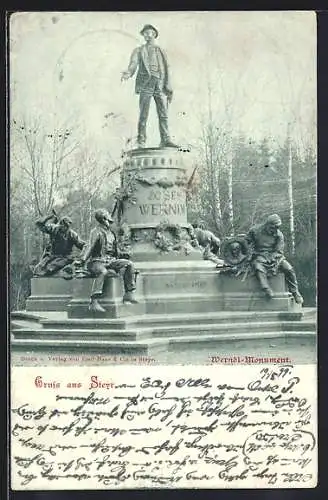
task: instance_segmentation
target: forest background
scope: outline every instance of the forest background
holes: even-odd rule
[[[40,257],[45,241],[35,226],[35,220],[55,208],[59,214],[71,216],[75,230],[86,240],[94,223],[93,214],[98,207],[113,209],[115,188],[119,187],[123,156],[134,143],[138,108],[132,82],[120,85],[120,73],[126,69],[131,51],[143,41],[137,36],[140,29],[148,20],[160,30],[159,44],[165,48],[169,58],[175,93],[169,112],[173,140],[191,148],[192,155],[188,175],[193,178],[188,197],[188,220],[192,223],[202,223],[222,239],[233,234],[243,233],[272,213],[278,213],[282,218],[286,244],[286,256],[295,267],[306,306],[313,306],[316,301],[316,24],[313,12],[281,12],[150,13],[116,13],[17,13],[11,18],[10,33],[10,273],[11,309],[22,309],[29,291],[31,267]],[[149,145],[157,145],[157,117],[152,107],[149,123]]]

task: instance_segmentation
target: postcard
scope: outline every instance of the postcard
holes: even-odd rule
[[[10,452],[11,489],[16,490],[78,490],[212,488],[314,488],[317,484],[317,393],[316,176],[317,165],[316,14],[310,11],[110,12],[17,12],[10,15],[8,42],[9,46],[10,250],[10,359],[11,363]]]

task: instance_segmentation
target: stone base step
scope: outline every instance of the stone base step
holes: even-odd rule
[[[230,335],[237,334],[241,336],[252,334],[254,339],[258,332],[264,332],[279,331],[280,334],[298,331],[307,332],[313,335],[316,335],[316,326],[315,322],[309,321],[299,321],[277,322],[274,321],[270,322],[231,323],[214,323],[180,325],[156,326],[153,330],[153,337],[165,337],[173,335],[180,337],[185,333],[189,335],[198,335],[199,337],[203,337],[208,333],[220,336],[225,334]]]
[[[41,319],[45,317],[49,317],[49,312],[42,312],[44,311],[30,313],[32,312],[24,310],[20,311],[12,311],[10,315],[12,320],[29,320],[37,322]],[[59,313],[56,313],[57,318]],[[50,316],[51,318],[51,314],[50,312]]]
[[[185,346],[189,348],[198,344],[203,344],[210,343],[214,344],[228,341],[245,340],[254,340],[254,334],[250,333],[244,333],[241,339],[241,335],[227,334],[217,335],[211,334],[207,334],[197,337],[189,335],[177,337],[166,337],[166,339],[169,343],[169,349],[173,349],[177,346]],[[256,338],[261,339],[288,338],[310,338],[315,339],[315,335],[307,331],[294,331],[290,332],[273,331],[269,332],[259,332],[256,336]]]
[[[39,321],[25,320],[13,320],[11,323],[11,329],[15,331],[15,330],[28,329],[34,328],[39,330],[42,329],[42,325]]]
[[[312,343],[315,343],[315,337],[312,333],[304,331],[296,331],[284,333],[280,331],[272,331],[270,332],[260,332],[255,335],[251,333],[245,333],[241,336],[239,335],[223,334],[219,335],[211,334],[207,334],[200,336],[194,336],[186,335],[178,337],[167,337],[164,339],[143,339],[131,341],[123,340],[118,341],[106,339],[44,339],[13,339],[12,344],[12,352],[23,353],[46,353],[51,352],[84,354],[89,353],[129,355],[154,355],[171,351],[182,350],[187,351],[199,347],[213,349],[214,347],[219,348],[220,344],[239,341],[241,343],[250,341],[276,339],[297,339],[301,342],[306,339]]]
[[[304,308],[298,311],[244,311],[232,312],[224,311],[212,313],[182,313],[169,315],[163,314],[136,315],[123,318],[110,319],[96,318],[72,319],[62,312],[35,312],[17,311],[12,314],[12,334],[11,347],[16,352],[36,351],[77,352],[81,353],[92,352],[119,354],[152,355],[174,349],[188,350],[200,346],[206,348],[223,342],[242,341],[276,338],[307,338],[311,343],[316,341],[316,308]]]
[[[11,347],[13,351],[20,352],[50,352],[69,352],[88,353],[93,352],[97,353],[118,354],[148,355],[166,351],[168,347],[167,341],[162,339],[149,339],[146,341],[139,340],[133,341],[122,341],[87,339],[89,340],[75,339],[16,339],[12,340]]]
[[[20,328],[13,331],[12,334],[14,339],[38,339],[42,340],[57,339],[76,339],[76,342],[79,342],[79,339],[89,339],[87,340],[95,339],[95,340],[107,338],[114,341],[128,340],[133,341],[145,338],[150,339],[152,334],[152,329],[144,330],[128,330],[106,329],[84,329],[82,333],[80,329],[64,329]]]
[[[70,328],[19,328],[12,331],[13,344],[17,340],[27,340],[38,339],[40,342],[54,340],[73,340],[78,343],[82,340],[95,341],[106,339],[119,342],[125,340],[137,342],[142,339],[147,342],[151,342],[155,339],[176,339],[178,342],[185,338],[189,339],[193,338],[205,339],[209,336],[212,338],[226,337],[230,339],[235,338],[256,338],[259,336],[268,335],[279,332],[280,336],[301,333],[302,335],[306,333],[311,336],[316,337],[316,325],[314,321],[310,320],[303,321],[293,321],[281,322],[273,321],[269,322],[227,323],[216,323],[168,325],[158,325],[141,328],[117,329],[107,325],[107,328],[86,328],[82,329]]]
[[[96,329],[126,329],[146,327],[154,327],[163,325],[184,325],[195,324],[199,325],[213,323],[217,324],[222,323],[248,323],[261,321],[268,322],[285,322],[294,321],[303,323],[303,321],[310,319],[315,320],[316,314],[316,308],[304,308],[299,311],[288,312],[262,311],[200,313],[161,315],[144,315],[140,316],[136,315],[125,318],[117,318],[113,319],[103,318],[83,318],[77,319],[69,318],[63,313],[47,313],[41,312],[32,314],[21,311],[12,313],[12,320],[16,319],[37,321],[46,328],[65,329],[78,328],[82,330],[91,328]]]

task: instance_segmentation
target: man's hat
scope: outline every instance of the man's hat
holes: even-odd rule
[[[109,213],[106,209],[97,209],[95,213],[95,217],[97,221],[101,220],[104,216],[110,221],[108,222],[113,222],[113,220]]]
[[[159,34],[158,30],[152,25],[148,24],[146,24],[142,29],[140,32],[140,33],[142,36],[144,32],[149,29],[153,30],[155,33],[155,38],[157,38]]]
[[[272,224],[277,225],[275,226],[279,226],[283,223],[282,222],[280,218],[277,214],[273,214],[269,216],[268,217],[266,222]]]
[[[64,216],[59,220],[60,224],[64,224],[68,226],[72,224],[72,220],[68,216]]]

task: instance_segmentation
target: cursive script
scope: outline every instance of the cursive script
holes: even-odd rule
[[[38,372],[36,368],[14,368],[13,373],[13,387],[11,417],[11,447],[12,481],[15,489],[67,489],[146,488],[294,487],[313,487],[316,483],[316,468],[315,385],[315,369],[308,364],[302,367],[267,365],[263,368],[259,366],[222,366],[192,367],[188,366],[127,368],[120,366],[89,368],[45,368]],[[19,380],[24,380],[24,390],[20,389]]]

